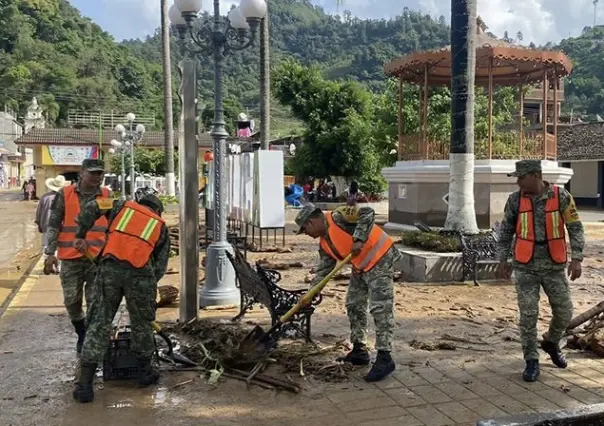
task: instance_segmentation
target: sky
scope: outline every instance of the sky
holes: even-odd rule
[[[478,0],[478,12],[493,33],[501,37],[506,29],[511,37],[519,31],[523,32],[524,43],[532,41],[539,45],[551,41],[555,42],[570,36],[578,36],[584,27],[593,25],[594,15],[593,0]],[[160,21],[159,0],[70,0],[84,15],[89,17],[110,33],[118,40],[144,37],[154,32]],[[361,18],[388,18],[401,14],[404,7],[414,10],[418,10],[436,17],[443,15],[449,21],[450,13],[450,0],[344,0],[342,6],[336,7],[336,0],[313,0],[314,4],[321,5],[327,12],[334,13],[349,9],[354,16]],[[604,1],[597,11],[596,22],[604,25]],[[238,4],[239,0],[221,0],[222,10],[228,10],[231,4]],[[212,8],[212,0],[204,0],[204,8]]]

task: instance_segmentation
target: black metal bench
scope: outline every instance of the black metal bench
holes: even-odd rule
[[[269,310],[273,326],[278,319],[297,303],[307,290],[287,290],[277,285],[281,278],[280,272],[274,270],[266,269],[257,263],[255,269],[249,264],[238,249],[234,247],[234,256],[227,252],[228,257],[234,267],[241,296],[240,312],[231,320],[238,321],[252,308],[254,304],[259,304]],[[301,309],[290,321],[281,328],[280,335],[291,337],[302,337],[311,343],[311,317],[317,305],[321,304],[322,298],[320,294],[314,297],[310,305]]]
[[[477,270],[480,265],[499,265],[498,252],[498,242],[500,229],[501,225],[496,222],[492,229],[488,232],[477,235],[468,235],[460,234],[462,253],[463,273],[462,282],[471,276],[475,286],[479,286],[477,278]]]

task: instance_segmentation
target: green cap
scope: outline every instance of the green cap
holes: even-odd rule
[[[522,177],[529,174],[538,173],[542,173],[541,160],[522,160],[515,163],[515,171],[511,173],[508,173],[508,177]]]
[[[305,224],[316,211],[321,211],[313,203],[308,203],[301,208],[295,219],[295,223],[297,224],[299,228],[297,232],[298,235],[303,233],[304,231],[303,227]]]
[[[164,208],[163,204],[160,199],[156,196],[152,194],[146,194],[139,200],[138,201],[139,204],[147,206],[157,211],[162,212]]]
[[[91,172],[105,171],[105,166],[104,161],[97,159],[85,159],[82,163],[82,169]]]

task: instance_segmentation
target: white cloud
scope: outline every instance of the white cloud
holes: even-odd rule
[[[576,36],[580,34],[582,29],[593,24],[594,9],[592,0],[478,0],[478,12],[489,27],[490,31],[500,36],[506,31],[513,37],[519,30],[523,33],[525,42],[533,41],[539,45],[550,41],[556,42],[571,35]],[[160,0],[102,0],[98,3],[90,0],[71,0],[85,15],[90,16],[104,28],[119,38],[143,37],[153,33],[160,23]],[[364,18],[386,18],[398,15],[407,7],[412,10],[418,10],[436,17],[442,15],[449,19],[451,0],[344,0],[339,7],[336,0],[312,0],[316,4],[322,6],[327,12],[336,13],[349,9],[353,15]],[[220,0],[221,10],[225,14],[233,4],[238,4],[239,0]],[[597,12],[597,22],[604,25],[604,1]],[[213,8],[213,0],[204,0],[203,9],[209,11]]]

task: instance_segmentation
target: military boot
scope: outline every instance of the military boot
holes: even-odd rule
[[[567,368],[567,362],[558,345],[550,341],[543,340],[541,344],[541,348],[549,355],[553,364],[560,368]]]
[[[523,373],[523,380],[527,382],[535,382],[540,375],[539,360],[527,360],[525,369]]]
[[[391,357],[390,352],[384,351],[378,351],[376,359],[369,373],[365,377],[366,382],[375,382],[380,381],[392,373],[395,369],[395,363]]]
[[[76,348],[77,354],[79,355],[81,354],[85,338],[86,332],[86,321],[87,320],[84,319],[77,321],[72,321],[72,323],[75,329],[76,333],[78,337]]]
[[[74,391],[73,392],[73,398],[77,401],[81,403],[85,403],[93,401],[94,398],[93,383],[94,376],[97,368],[97,363],[82,363],[80,370],[80,376],[78,382]]]
[[[138,362],[139,364],[139,370],[138,383],[139,387],[147,387],[154,384],[158,382],[160,376],[159,372],[153,368],[151,358],[139,358]]]
[[[347,362],[357,366],[364,366],[369,365],[370,361],[370,357],[369,353],[365,344],[361,343],[353,343],[353,349],[348,354],[343,357],[337,358],[337,361],[343,362]]]

